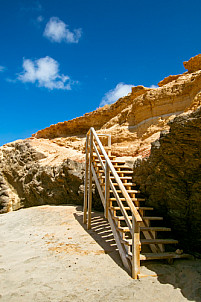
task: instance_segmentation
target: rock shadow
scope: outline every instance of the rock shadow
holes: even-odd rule
[[[189,301],[201,302],[201,260],[197,259],[198,260],[188,259],[176,259],[172,265],[168,264],[166,260],[148,261],[142,263],[141,270],[150,275],[157,274],[157,280],[162,284],[168,284],[172,285],[176,289],[180,289],[182,295]]]

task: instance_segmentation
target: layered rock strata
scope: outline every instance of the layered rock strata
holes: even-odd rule
[[[159,138],[160,130],[169,130],[168,122],[176,116],[190,109],[195,110],[200,103],[201,79],[201,73],[200,54],[188,61],[184,66],[190,70],[182,74],[168,77],[159,83],[160,88],[152,89],[141,86],[133,87],[132,92],[125,97],[119,99],[116,103],[105,106],[83,116],[72,120],[56,124],[35,133],[32,137],[50,139],[59,144],[64,146],[71,147],[77,150],[84,152],[84,143],[86,133],[90,127],[94,127],[99,132],[112,134],[112,140],[113,152],[118,156],[147,156],[150,151],[151,142]]]

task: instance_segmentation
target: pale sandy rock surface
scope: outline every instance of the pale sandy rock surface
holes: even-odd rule
[[[158,274],[158,277],[148,277],[134,281],[123,268],[108,224],[99,212],[93,214],[92,230],[88,231],[82,224],[82,207],[70,206],[40,206],[0,215],[0,302],[25,302],[29,301],[44,302],[98,301],[110,302],[115,301],[138,301],[142,302],[146,301],[153,302],[201,301],[201,264],[200,260],[195,261],[189,260],[175,261],[174,265],[168,265],[164,262],[157,262],[147,263],[142,268],[142,274]]]

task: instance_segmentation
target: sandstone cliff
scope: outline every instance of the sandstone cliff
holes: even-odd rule
[[[91,126],[100,132],[109,133],[112,135],[113,152],[118,156],[136,156],[140,155],[144,156],[149,154],[151,142],[159,138],[160,130],[169,129],[168,122],[173,118],[179,114],[190,109],[195,110],[201,103],[201,55],[199,55],[184,63],[185,67],[190,69],[183,74],[168,77],[159,83],[159,88],[154,89],[146,88],[142,86],[133,87],[132,92],[127,96],[119,99],[116,103],[105,106],[83,116],[72,120],[56,124],[39,131],[33,135],[36,138],[41,138],[50,139],[61,145],[84,151],[84,142],[86,133]]]

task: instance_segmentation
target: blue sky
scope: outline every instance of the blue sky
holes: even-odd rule
[[[128,92],[131,86],[142,85],[149,87],[156,84],[166,76],[185,72],[182,62],[201,52],[201,1],[171,0],[167,1],[103,0],[0,0],[0,100],[1,104],[0,133],[0,145],[17,139],[29,137],[37,131],[55,123],[71,119],[96,109],[101,105],[115,101],[120,96]]]

